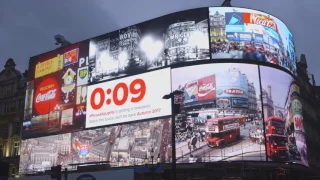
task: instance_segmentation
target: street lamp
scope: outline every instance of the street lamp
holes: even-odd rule
[[[168,94],[164,95],[163,98],[164,99],[171,99],[171,104],[172,112],[171,116],[172,136],[172,162],[173,180],[177,179],[176,178],[176,153],[175,136],[175,114],[178,114],[180,109],[180,104],[176,104],[174,103],[174,99],[175,95],[180,95],[184,93],[183,91],[176,90]]]
[[[160,163],[160,155],[158,154],[156,161],[157,162],[156,166],[154,166],[153,161],[154,161],[155,153],[153,147],[150,152],[151,161],[151,165],[150,169],[152,174],[152,179],[154,179],[154,175],[156,170]],[[147,154],[144,161],[145,163],[146,168],[148,164],[149,162],[149,158],[148,160]]]

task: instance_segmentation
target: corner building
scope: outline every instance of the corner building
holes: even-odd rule
[[[71,171],[93,164],[107,163],[111,168],[128,167],[135,169],[137,179],[163,178],[168,179],[174,175],[178,179],[194,178],[203,179],[261,179],[266,180],[281,179],[311,179],[317,177],[317,138],[311,139],[316,133],[318,113],[315,109],[318,105],[313,89],[306,76],[306,62],[302,57],[297,65],[292,33],[282,21],[272,15],[252,9],[233,7],[206,7],[173,13],[64,47],[30,58],[28,85],[20,155],[20,173],[25,175],[44,172],[54,166],[61,165]],[[173,104],[168,99],[172,98]]]
[[[5,64],[3,69],[0,73],[0,125],[0,155],[1,161],[8,162],[10,166],[8,173],[10,177],[15,177],[19,175],[19,171],[18,170],[19,166],[20,144],[20,137],[22,125],[22,120],[24,117],[24,105],[26,89],[26,83],[28,72],[26,71],[22,73],[16,69],[16,65],[13,59],[8,59]]]

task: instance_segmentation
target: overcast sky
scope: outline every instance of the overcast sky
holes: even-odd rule
[[[24,1],[18,0],[0,0],[0,66],[2,67],[8,58],[12,57],[17,64],[17,68],[22,71],[28,68],[28,61],[29,57],[49,51],[55,48],[53,35],[57,34],[62,34],[73,43],[141,22],[174,12],[199,7],[220,6],[223,0],[112,0],[57,0],[53,1],[33,0]],[[320,0],[271,0],[267,1],[263,0],[232,0],[232,5],[242,7],[252,8],[272,14],[285,22],[292,33],[295,41],[297,54],[300,58],[300,53],[305,53],[309,64],[309,72],[314,73],[318,85],[320,85],[320,71],[316,69],[320,64],[319,60],[316,56],[317,48],[316,42],[320,42],[320,36],[316,34],[320,27],[320,25],[317,21],[320,16],[318,9],[320,6]]]

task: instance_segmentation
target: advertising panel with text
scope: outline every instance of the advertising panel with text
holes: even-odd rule
[[[26,94],[25,110],[25,114],[23,122],[23,126],[22,139],[31,138],[55,134],[71,132],[81,130],[84,126],[86,110],[86,103],[88,76],[88,59],[89,43],[88,41],[84,41],[37,56],[30,58],[30,68],[29,81]]]
[[[181,98],[176,98],[176,103],[180,103],[181,107],[181,112],[175,118],[176,126],[175,137],[177,162],[182,163],[204,162],[244,160],[262,161],[266,160],[263,127],[263,121],[261,113],[261,103],[258,103],[260,94],[259,78],[257,65],[224,63],[222,64],[211,64],[191,66],[172,69],[172,90],[179,90],[185,92]],[[197,82],[197,85],[192,92],[197,92],[197,101],[191,103],[184,100],[189,97],[188,88],[190,88],[190,82]]]
[[[88,96],[86,120],[86,128],[115,124],[158,117],[171,115],[171,104],[169,100],[162,99],[163,96],[171,92],[171,73],[170,68],[167,68],[146,73],[128,77],[117,80],[110,81],[89,86],[88,89]]]
[[[285,24],[277,18],[266,13],[250,9],[231,7],[209,7],[210,15],[211,59],[241,59],[267,62],[276,64],[289,70],[294,74],[296,74],[296,60],[295,49],[292,34]]]

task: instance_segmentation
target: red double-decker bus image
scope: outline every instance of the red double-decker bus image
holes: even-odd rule
[[[286,145],[287,139],[287,138],[284,131],[285,129],[285,121],[278,117],[274,116],[268,118],[265,122],[266,132],[265,130],[266,136],[266,144],[267,154],[271,159],[275,160],[279,159],[286,160],[288,159],[288,149]]]
[[[229,116],[231,117],[216,118],[207,120],[206,127],[205,132],[206,130],[206,143],[210,148],[216,147],[230,143],[236,141],[240,139],[240,126],[244,123],[244,119],[243,117],[239,117]]]

